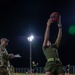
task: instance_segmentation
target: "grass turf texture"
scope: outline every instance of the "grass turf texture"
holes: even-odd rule
[[[30,74],[22,73],[16,73],[12,75],[32,75],[34,74]],[[44,75],[46,74],[39,73],[37,74],[34,75]],[[75,75],[75,74],[69,74],[71,75]]]

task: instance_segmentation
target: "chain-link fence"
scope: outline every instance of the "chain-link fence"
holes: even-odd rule
[[[25,67],[27,68],[15,68],[14,71],[16,73],[24,73],[29,72],[30,68],[29,70],[29,67]],[[44,73],[44,67],[37,67],[37,73]],[[75,74],[75,66],[70,66],[70,67],[69,73],[73,74],[71,73]],[[64,65],[64,70],[66,70],[66,67]]]

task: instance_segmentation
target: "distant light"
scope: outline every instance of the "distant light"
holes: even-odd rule
[[[75,34],[75,26],[74,25],[70,27],[69,28],[69,33],[73,35]]]
[[[32,35],[26,39],[28,39],[28,41],[32,41],[34,38],[34,36]]]

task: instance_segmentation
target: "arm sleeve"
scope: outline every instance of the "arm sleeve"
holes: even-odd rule
[[[3,54],[3,58],[6,60],[10,60],[11,59],[8,54],[7,56],[4,52]]]

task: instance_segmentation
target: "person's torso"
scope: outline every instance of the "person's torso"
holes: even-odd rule
[[[36,68],[37,65],[36,64],[32,64],[32,67],[33,69]]]
[[[0,50],[1,48],[0,55],[0,66],[8,66],[9,65],[9,61],[8,61],[5,59],[4,59],[7,54],[8,56],[8,53],[6,49],[7,48],[5,48],[0,45]]]
[[[46,59],[53,58],[59,58],[58,52],[57,48],[53,46],[52,47],[48,46],[50,47],[43,47],[43,51],[45,56],[46,56]]]

